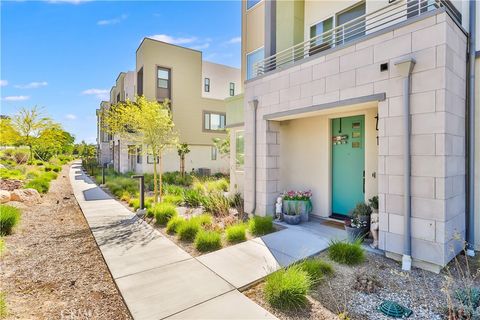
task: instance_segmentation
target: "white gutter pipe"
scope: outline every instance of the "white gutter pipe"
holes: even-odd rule
[[[469,53],[468,88],[468,121],[467,126],[468,130],[467,134],[468,143],[467,147],[468,152],[468,156],[467,160],[468,164],[467,168],[468,176],[466,177],[468,180],[467,188],[468,192],[467,195],[468,199],[467,208],[467,219],[466,223],[467,227],[467,241],[466,254],[473,257],[475,254],[474,248],[475,242],[475,195],[474,191],[475,187],[475,74],[476,52],[476,0],[470,0],[469,7]]]
[[[403,160],[404,169],[404,244],[402,260],[402,270],[410,271],[412,262],[411,253],[411,165],[410,142],[410,134],[411,130],[410,117],[410,93],[411,73],[415,64],[415,60],[411,58],[409,58],[396,62],[395,65],[398,69],[400,75],[404,77],[403,88],[403,120],[404,138],[403,145],[404,161]]]

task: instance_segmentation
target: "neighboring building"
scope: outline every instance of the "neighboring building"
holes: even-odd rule
[[[226,138],[226,112],[224,99],[241,92],[241,81],[239,69],[202,60],[202,52],[170,44],[145,37],[136,52],[136,68],[135,72],[120,73],[110,95],[110,104],[129,99],[133,100],[136,95],[143,95],[149,100],[156,100],[162,102],[168,97],[174,123],[179,135],[179,143],[188,143],[190,151],[186,157],[185,167],[187,171],[195,170],[204,168],[209,169],[211,173],[220,172],[229,172],[228,160],[221,156],[213,143],[213,138]],[[116,170],[121,172],[132,171],[139,173],[148,173],[153,172],[152,156],[142,152],[147,146],[137,146],[133,143],[118,138],[113,136],[110,145],[110,161]],[[162,165],[164,171],[179,171],[180,161],[176,149],[166,150],[163,156]]]
[[[286,189],[311,189],[313,193],[313,215],[325,219],[344,219],[356,204],[378,194],[380,217],[380,247],[389,257],[400,259],[403,255],[406,266],[411,255],[414,265],[437,271],[451,260],[462,248],[466,233],[467,191],[465,187],[468,180],[466,165],[468,150],[465,146],[468,130],[466,125],[467,85],[468,1],[302,1],[244,1],[242,5],[242,78],[245,82],[244,95],[227,101],[227,118],[236,117],[226,125],[244,138],[238,139],[231,137],[231,158],[235,159],[235,152],[244,153],[243,174],[236,169],[231,175],[232,191],[243,185],[246,211],[260,215],[272,215],[276,198]],[[477,148],[476,228],[480,238],[479,187],[480,156]],[[410,132],[404,131],[404,101],[410,101]],[[410,92],[404,100],[404,85],[410,66],[411,71]],[[411,193],[405,202],[404,181],[409,181]],[[404,221],[411,227],[411,237],[404,233]],[[239,99],[243,101],[244,117],[239,116]],[[409,141],[410,158],[404,151],[404,141]],[[405,213],[410,208],[411,219],[405,221]],[[477,131],[480,112],[477,98]],[[404,243],[411,243],[411,252],[405,247]],[[411,174],[404,175],[404,166]]]

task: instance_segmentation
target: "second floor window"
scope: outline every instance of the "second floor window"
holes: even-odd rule
[[[221,131],[225,130],[225,126],[226,120],[225,114],[221,113],[204,112],[204,130],[213,131]]]
[[[234,96],[235,94],[235,83],[233,83],[231,82],[229,86],[229,92],[230,96]]]
[[[170,70],[165,68],[160,68],[160,66],[157,70],[157,87],[160,88],[165,89],[169,89],[170,85]]]
[[[204,92],[210,92],[210,79],[208,78],[204,78]]]
[[[255,64],[261,60],[264,59],[264,48],[262,47],[252,52],[247,54],[246,58],[247,62],[246,73],[247,71],[247,80],[252,78],[256,76],[256,74],[254,68]]]

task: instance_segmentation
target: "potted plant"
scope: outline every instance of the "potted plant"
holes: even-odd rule
[[[299,224],[301,221],[301,213],[302,208],[300,203],[298,202],[297,202],[292,201],[288,202],[287,207],[284,207],[285,209],[283,216],[284,221],[288,224],[295,225]]]
[[[358,216],[354,216],[350,219],[346,219],[345,222],[345,229],[347,233],[348,241],[353,242],[354,242],[360,239],[363,241],[363,239],[367,233],[368,231],[367,222],[365,221],[360,220]]]
[[[370,206],[373,211],[373,213],[378,213],[378,196],[376,196],[372,197],[372,198],[368,200]]]
[[[364,202],[359,202],[361,203],[357,203],[357,204],[353,210],[351,215],[352,217],[356,217],[360,220],[366,222],[366,225],[369,229],[370,225],[370,219],[372,212],[372,208]]]
[[[283,207],[285,211],[289,208],[296,208],[295,211],[298,211],[301,217],[301,221],[304,222],[309,220],[309,214],[312,210],[312,205],[311,201],[312,193],[310,190],[306,191],[292,191],[285,192],[282,196],[283,200]]]

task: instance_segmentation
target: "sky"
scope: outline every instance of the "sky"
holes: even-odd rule
[[[135,70],[135,52],[143,37],[150,37],[203,51],[203,60],[240,67],[241,1],[94,1],[78,0],[0,1],[1,21],[0,115],[13,115],[22,107],[30,108],[36,105],[76,137],[77,142],[84,140],[94,144],[96,137],[96,110],[102,100],[108,100],[109,91],[121,71]]]

